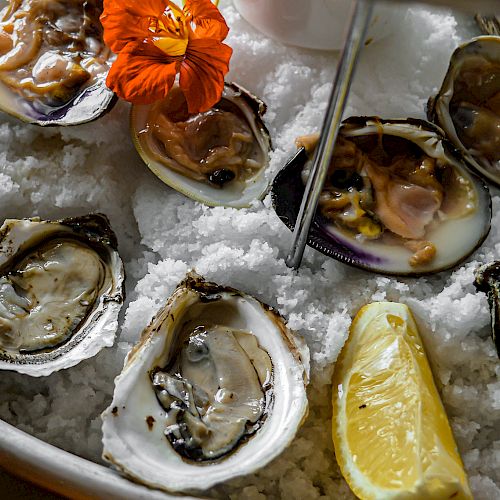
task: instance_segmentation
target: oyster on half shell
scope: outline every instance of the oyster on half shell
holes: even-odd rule
[[[5,7],[0,11],[0,109],[25,121],[39,125],[74,125],[90,121],[98,117],[113,105],[116,99],[112,91],[107,88],[105,81],[113,55],[103,41],[103,29],[99,20],[103,7],[102,0],[10,0],[0,4]]]
[[[434,273],[453,267],[473,252],[484,240],[490,229],[491,201],[488,189],[481,179],[470,173],[440,129],[432,124],[421,120],[384,120],[377,117],[352,117],[343,122],[308,241],[310,246],[347,264],[383,274],[404,275],[420,275]],[[272,189],[273,205],[279,217],[289,228],[293,228],[299,211],[307,173],[311,165],[310,158],[303,147],[275,178]]]
[[[500,36],[480,36],[458,47],[452,55],[447,73],[438,94],[428,101],[428,117],[445,131],[447,138],[462,152],[467,163],[478,173],[500,186]]]
[[[96,354],[104,347],[112,345],[117,327],[118,314],[123,302],[123,286],[124,274],[123,265],[116,249],[118,243],[106,217],[99,213],[85,216],[53,221],[44,221],[37,218],[17,220],[6,220],[0,229],[0,369],[12,370],[34,376],[44,376],[61,369],[70,367]]]
[[[307,414],[306,388],[309,356],[306,346],[286,328],[284,321],[276,312],[256,299],[234,289],[208,282],[191,272],[144,331],[139,342],[128,354],[122,373],[116,378],[113,401],[103,415],[103,458],[130,477],[149,486],[172,491],[203,490],[223,481],[252,472],[262,467],[284,450],[290,442]]]
[[[131,132],[135,146],[144,162],[163,182],[187,196],[210,206],[222,205],[239,208],[249,206],[252,201],[261,198],[267,190],[268,184],[266,173],[271,145],[269,134],[262,119],[267,107],[262,101],[234,83],[226,83],[221,100],[208,111],[196,114],[189,114],[185,97],[179,87],[174,87],[165,99],[149,105],[133,105],[131,113]]]

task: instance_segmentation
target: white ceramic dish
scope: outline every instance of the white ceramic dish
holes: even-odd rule
[[[337,50],[342,47],[349,18],[353,3],[351,0],[234,0],[235,6],[246,20],[255,27],[267,35],[284,43],[314,49]],[[378,2],[375,8],[367,36],[367,40],[377,41],[390,34],[393,26],[402,21],[406,10],[405,6],[394,3]]]
[[[36,484],[48,490],[72,499],[104,498],[108,500],[124,500],[128,499],[141,500],[166,500],[173,499],[194,500],[196,497],[179,496],[171,495],[136,484],[126,479],[115,471],[109,468],[84,459],[48,444],[0,420],[0,467],[21,478]]]

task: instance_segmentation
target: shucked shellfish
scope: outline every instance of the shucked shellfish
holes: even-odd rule
[[[105,86],[105,79],[108,72],[111,53],[104,43],[102,34],[103,30],[99,20],[102,10],[102,0],[10,0],[0,13],[0,109],[23,120],[40,125],[74,125],[95,119],[115,101],[114,94]]]
[[[480,36],[456,49],[452,56],[447,73],[437,96],[429,100],[428,109],[428,117],[444,130],[448,139],[462,152],[467,162],[479,173],[500,186],[500,36]]]
[[[192,115],[188,113],[186,100],[180,88],[174,87],[165,100],[149,105],[133,105],[131,115],[131,126],[134,143],[144,162],[162,181],[185,195],[210,206],[221,205],[240,208],[249,205],[253,200],[261,198],[267,189],[268,183],[265,170],[269,161],[270,141],[269,134],[262,120],[266,108],[263,102],[236,84],[225,84],[221,100],[207,112]]]
[[[386,274],[411,275],[427,274],[450,268],[462,260],[481,244],[489,231],[491,215],[491,201],[487,187],[476,177],[469,172],[436,127],[420,120],[385,120],[369,118],[352,118],[345,121],[340,131],[327,179],[321,195],[315,221],[310,232],[309,245],[347,264]],[[304,177],[310,164],[306,151],[302,148],[277,176],[272,189],[274,206],[278,215],[289,227],[293,227],[298,213],[304,188]]]
[[[289,444],[306,415],[308,406],[306,394],[308,351],[286,327],[282,318],[269,307],[255,299],[236,290],[205,281],[191,272],[177,289],[143,333],[139,342],[128,355],[122,373],[116,378],[113,402],[103,414],[103,457],[127,475],[149,486],[167,490],[182,491],[207,489],[220,482],[252,472],[268,463]]]
[[[123,302],[123,286],[124,274],[123,265],[116,249],[117,242],[106,217],[98,213],[86,216],[54,221],[43,221],[39,219],[6,220],[0,229],[0,369],[12,370],[34,376],[45,376],[55,371],[73,366],[82,360],[97,354],[103,347],[112,345],[117,327],[118,314]]]

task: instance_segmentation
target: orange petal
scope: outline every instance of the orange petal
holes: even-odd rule
[[[195,38],[214,38],[220,41],[225,39],[229,30],[224,18],[216,6],[209,0],[186,0],[185,7],[193,16],[193,21],[196,26],[195,33]]]
[[[104,29],[104,40],[113,52],[118,53],[131,41],[142,41],[152,34],[149,31],[150,17],[160,17],[165,10],[166,4],[165,0],[141,0],[140,2],[135,0],[104,0],[104,10],[100,19]]]
[[[189,113],[195,113],[207,111],[220,100],[224,86],[224,77],[229,69],[229,62],[232,52],[231,47],[212,39],[197,39],[189,41],[185,59],[181,64],[179,84],[186,97]]]
[[[123,99],[136,104],[147,104],[165,98],[167,94],[173,85],[178,69],[179,62],[169,60],[164,53],[153,45],[146,43],[134,43],[130,42],[120,53],[110,69],[106,82],[107,86]]]

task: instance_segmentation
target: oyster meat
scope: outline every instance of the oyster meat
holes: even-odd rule
[[[71,125],[92,120],[101,114],[114,100],[114,94],[105,86],[105,78],[109,70],[111,53],[103,42],[103,30],[99,20],[102,10],[102,0],[10,0],[0,13],[0,108],[7,112],[24,120],[41,125]]]
[[[13,370],[35,376],[46,375],[56,370],[69,367],[88,357],[95,355],[102,347],[112,345],[117,324],[117,316],[123,300],[123,266],[116,250],[116,239],[105,216],[96,214],[88,216],[57,221],[42,221],[38,219],[6,220],[0,231],[0,369]]]
[[[287,329],[282,318],[270,308],[255,299],[236,290],[207,282],[191,272],[178,287],[167,303],[143,333],[139,342],[128,355],[121,375],[116,379],[113,401],[103,415],[103,457],[133,479],[156,488],[178,491],[202,490],[234,477],[252,472],[266,464],[281,452],[293,438],[307,412],[306,388],[308,367],[308,350],[301,341]]]
[[[438,95],[428,101],[428,115],[431,120],[443,128],[448,138],[463,154],[469,165],[492,182],[500,185],[500,36],[481,36],[457,48],[451,59],[449,68]]]
[[[316,221],[312,228],[310,244],[326,254],[353,265],[382,273],[407,275],[432,273],[451,267],[471,253],[484,239],[489,231],[491,215],[489,191],[481,181],[469,173],[438,130],[429,123],[418,120],[383,120],[375,118],[352,118],[345,121],[341,129],[325,184],[321,193]],[[311,161],[303,148],[276,178],[273,187],[274,206],[279,216],[290,226],[295,220]],[[311,140],[303,144],[310,150]]]
[[[188,196],[209,205],[246,206],[253,200],[262,196],[267,187],[265,169],[269,162],[270,138],[262,119],[266,105],[242,88],[234,84],[226,84],[220,101],[211,109],[203,113],[189,114],[185,97],[179,87],[174,87],[165,100],[149,105],[133,105],[131,116],[132,133],[136,147],[145,163],[167,184]]]

